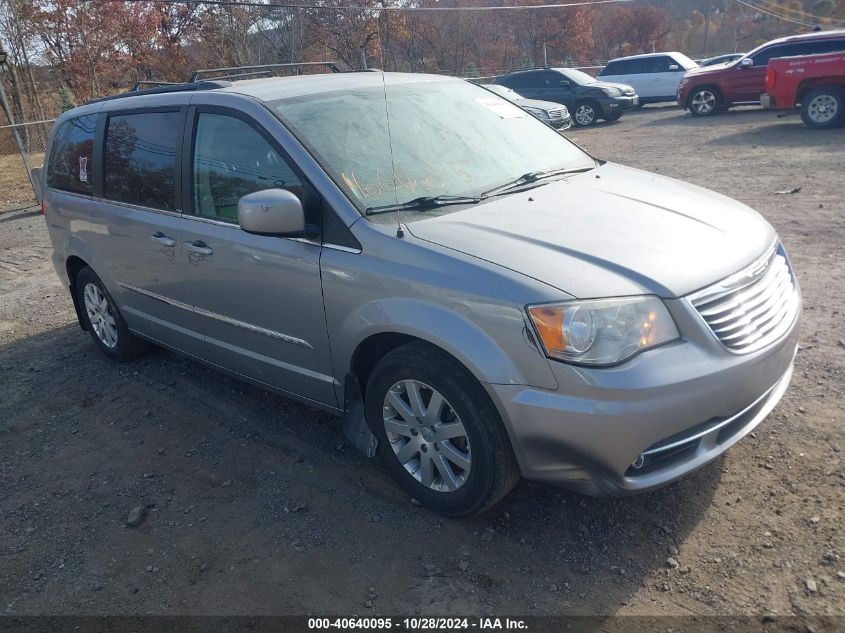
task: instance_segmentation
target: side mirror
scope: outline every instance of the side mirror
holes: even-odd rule
[[[267,189],[248,194],[240,198],[238,202],[238,221],[243,231],[261,235],[271,235],[291,237],[303,237],[314,233],[314,227],[306,226],[302,204],[296,195],[284,189]]]
[[[744,69],[752,67],[754,64],[754,60],[750,58],[746,57],[741,59],[738,65],[739,69]]]
[[[670,66],[669,64],[669,70],[672,71],[676,71],[680,70],[680,69],[679,65],[675,64],[671,64]]]

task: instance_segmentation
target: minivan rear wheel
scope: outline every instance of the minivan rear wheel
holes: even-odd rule
[[[413,342],[389,352],[375,366],[367,382],[366,407],[368,422],[378,439],[381,458],[401,487],[428,508],[445,516],[467,516],[484,511],[504,497],[519,480],[519,470],[500,416],[479,382],[451,356],[428,344]]]
[[[692,92],[689,99],[689,110],[692,115],[697,116],[708,116],[713,114],[721,108],[722,104],[721,95],[717,89],[710,87],[701,87]]]
[[[142,340],[134,336],[129,330],[113,299],[106,289],[103,283],[90,267],[84,267],[79,271],[75,283],[78,305],[82,307],[81,314],[85,326],[97,346],[106,356],[119,361],[126,361],[137,357],[146,350],[147,344]]]

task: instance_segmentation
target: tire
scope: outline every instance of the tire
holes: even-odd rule
[[[711,86],[702,86],[694,90],[691,94],[688,101],[688,108],[691,114],[699,117],[710,116],[719,111],[722,107],[722,98],[720,92],[715,88]]]
[[[619,112],[620,113],[616,113],[604,117],[607,122],[613,122],[617,121],[621,118],[623,113]]]
[[[133,335],[129,330],[113,299],[100,279],[90,267],[84,267],[78,273],[75,283],[75,289],[85,327],[101,352],[110,358],[119,361],[128,361],[141,355],[148,347],[146,342]]]
[[[588,127],[594,125],[602,115],[600,106],[596,102],[589,100],[585,100],[576,103],[574,112],[572,118],[576,126],[581,127]]]
[[[815,129],[823,129],[835,127],[845,122],[845,89],[833,86],[814,88],[801,99],[801,119],[807,127]]]
[[[365,403],[368,422],[379,441],[379,452],[387,467],[402,489],[432,511],[451,517],[469,516],[487,510],[504,497],[519,481],[520,473],[505,429],[497,410],[479,382],[461,365],[450,356],[427,343],[413,342],[392,350],[376,364],[367,382]],[[438,395],[440,406],[432,410],[432,403]]]

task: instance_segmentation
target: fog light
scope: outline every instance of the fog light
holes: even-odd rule
[[[632,464],[632,467],[637,470],[642,468],[644,464],[645,460],[645,456],[641,453],[637,458]]]

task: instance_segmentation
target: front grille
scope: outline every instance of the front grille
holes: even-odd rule
[[[794,278],[784,252],[779,248],[742,271],[715,285],[694,294],[689,300],[724,346],[737,353],[749,353],[764,347],[778,339],[789,329],[799,311],[800,299]]]
[[[560,109],[549,110],[548,112],[549,116],[551,119],[558,119],[563,118],[563,114],[564,110],[562,108]]]

